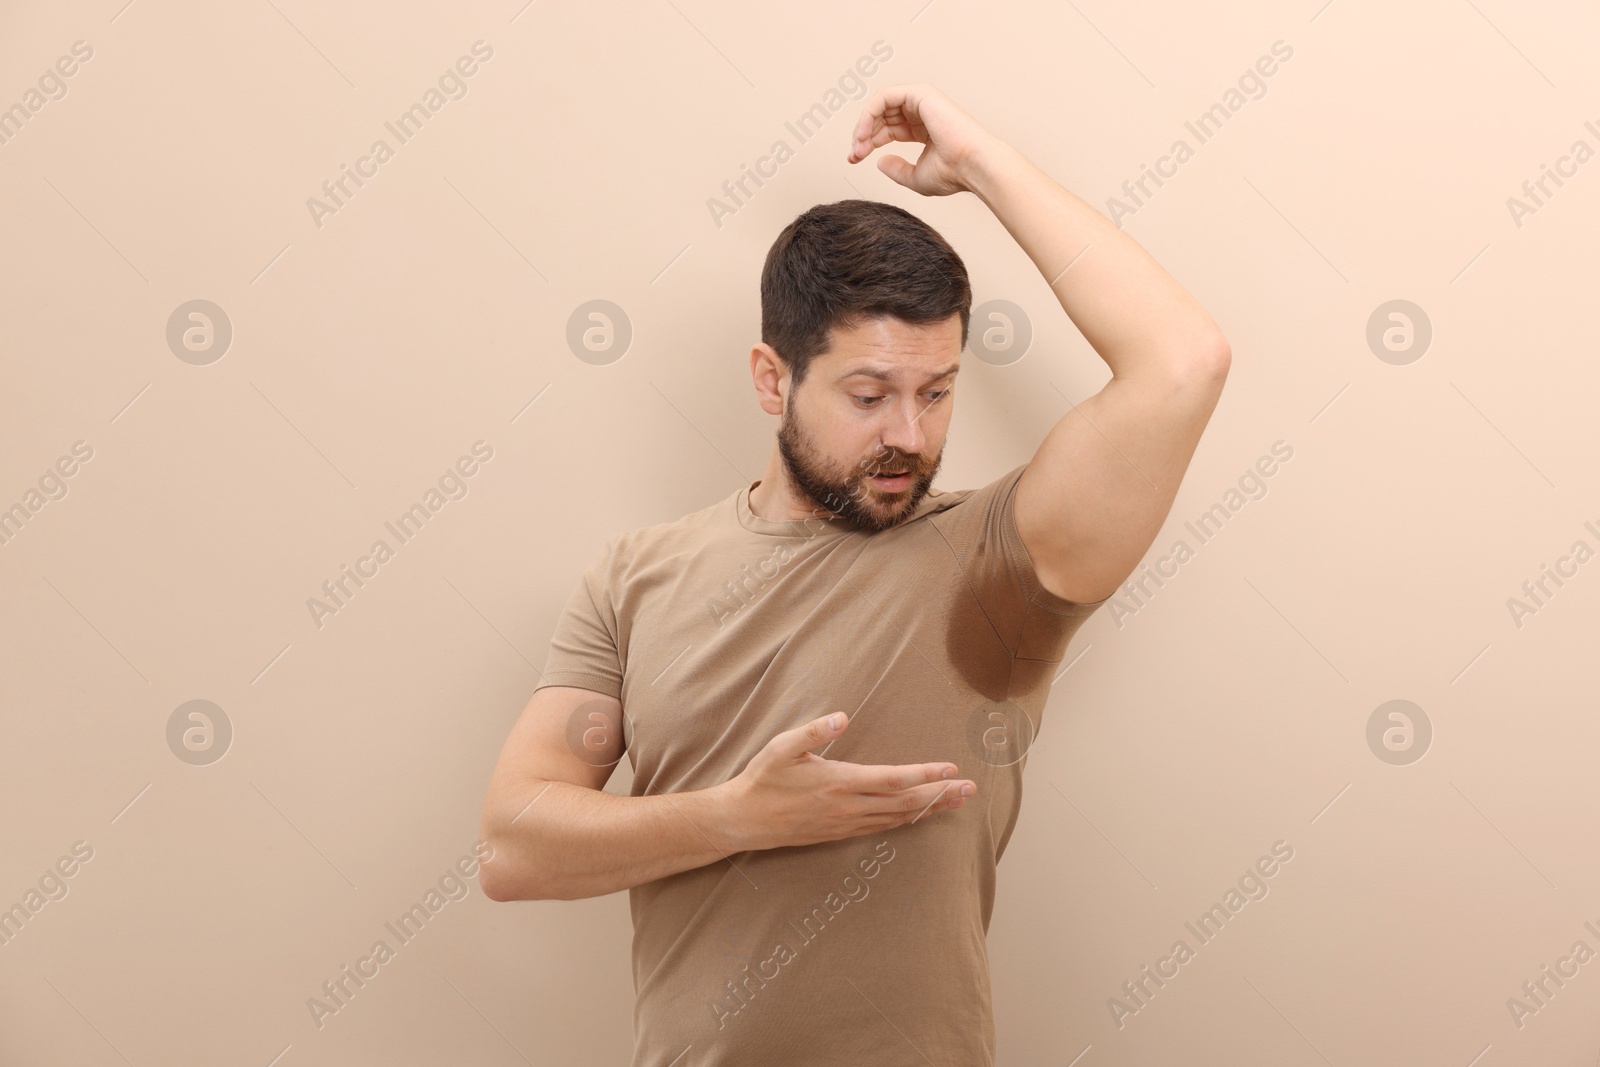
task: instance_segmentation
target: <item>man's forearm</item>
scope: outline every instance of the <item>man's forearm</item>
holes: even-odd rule
[[[1117,378],[1136,376],[1152,370],[1186,370],[1197,356],[1203,357],[1225,344],[1220,331],[1205,310],[1136,242],[1095,209],[1048,176],[1007,143],[996,139],[970,157],[965,178],[969,187],[985,202],[1046,278],[1070,318]]]
[[[482,867],[480,882],[491,899],[576,899],[599,896],[721,860],[740,849],[731,825],[724,793],[720,788],[637,797],[621,796],[564,782],[531,782],[522,795],[508,797],[484,817],[483,837],[494,847],[494,858]]]

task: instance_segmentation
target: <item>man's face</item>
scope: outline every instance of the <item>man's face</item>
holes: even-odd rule
[[[939,324],[916,326],[891,317],[865,321],[852,330],[832,330],[830,351],[813,358],[801,387],[789,391],[778,435],[779,450],[791,482],[817,505],[871,531],[893,527],[910,515],[927,493],[939,469],[953,405],[953,384],[959,367],[961,316],[953,315]]]

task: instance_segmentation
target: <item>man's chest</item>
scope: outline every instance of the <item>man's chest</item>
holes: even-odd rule
[[[623,699],[636,794],[703,788],[732,778],[772,736],[835,710],[850,715],[851,726],[822,756],[861,763],[890,764],[950,760],[964,767],[982,758],[974,749],[975,723],[992,721],[980,709],[1008,697],[1015,676],[1014,642],[1007,644],[1004,599],[971,588],[966,570],[935,538],[896,552],[870,551],[868,539],[842,539],[830,546],[783,540],[777,545],[677,560],[669,573],[644,576],[631,592],[626,614]]]

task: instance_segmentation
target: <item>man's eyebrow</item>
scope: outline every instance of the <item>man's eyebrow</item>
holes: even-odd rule
[[[862,365],[850,369],[839,375],[836,381],[841,381],[854,377],[866,377],[887,382],[892,382],[896,376],[891,373],[869,365]],[[926,381],[932,382],[956,375],[959,370],[959,364],[952,365],[931,375]]]

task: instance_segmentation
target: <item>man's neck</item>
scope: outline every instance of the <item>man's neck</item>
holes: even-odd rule
[[[775,445],[762,477],[756,486],[750,490],[748,501],[751,512],[759,518],[774,521],[795,521],[817,516],[822,509],[814,502],[802,495],[789,481],[778,451]]]

